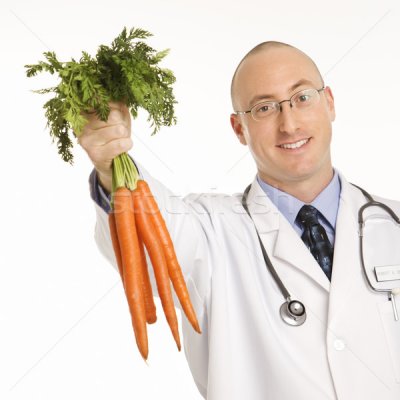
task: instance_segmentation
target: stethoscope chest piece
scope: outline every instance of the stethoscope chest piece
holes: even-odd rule
[[[283,321],[288,324],[294,326],[300,326],[305,322],[306,318],[306,312],[305,307],[302,302],[296,300],[292,300],[286,302],[281,305],[280,310],[280,314]]]

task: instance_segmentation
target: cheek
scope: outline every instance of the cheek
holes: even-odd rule
[[[326,141],[330,142],[332,131],[332,126],[330,116],[328,110],[322,110],[320,114],[316,114],[310,115],[308,119],[304,121],[304,126],[306,132],[307,128],[310,129],[310,134],[320,138]]]
[[[249,147],[251,147],[253,151],[258,153],[263,152],[267,152],[270,146],[271,148],[273,141],[272,139],[273,135],[269,132],[267,132],[263,130],[260,130],[256,132],[253,131],[251,135],[249,135],[248,140],[247,138]]]
[[[321,133],[324,137],[326,141],[330,143],[332,135],[332,125],[330,119],[326,120],[324,120],[321,124]]]
[[[272,134],[268,134],[265,132],[260,132],[256,135],[253,135],[248,143],[249,149],[251,153],[253,158],[259,166],[262,165],[273,164],[275,159],[279,159],[279,155],[276,153],[275,142]]]

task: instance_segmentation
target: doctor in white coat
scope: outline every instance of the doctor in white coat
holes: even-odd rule
[[[335,117],[334,101],[331,89],[325,86],[317,68],[311,59],[298,49],[281,43],[266,42],[251,50],[239,64],[232,82],[232,99],[235,112],[231,116],[232,127],[240,142],[249,147],[257,166],[257,174],[246,199],[252,220],[241,205],[242,195],[232,196],[210,194],[190,195],[180,200],[139,165],[140,174],[149,183],[169,228],[201,326],[202,334],[197,334],[183,317],[185,353],[196,384],[202,395],[209,400],[316,400],[329,399],[400,400],[400,322],[393,319],[393,309],[387,295],[370,290],[366,282],[360,260],[357,213],[366,200],[361,191],[347,182],[344,176],[332,167],[330,151],[332,124]],[[107,195],[111,189],[111,160],[118,154],[131,148],[129,113],[124,105],[114,104],[108,122],[101,122],[91,115],[80,142],[95,166],[91,179],[93,197],[97,204],[96,240],[101,251],[115,267],[107,220]],[[303,204],[311,204],[318,209],[318,217],[334,248],[330,280],[326,275],[301,238],[302,228],[296,221],[297,213]],[[308,315],[303,325],[291,327],[282,320],[279,310],[285,299],[265,264],[256,230],[278,274],[291,296],[304,304]],[[389,249],[399,253],[399,243],[389,243],[390,239],[373,244],[373,254]],[[365,218],[382,216],[382,211],[374,206],[365,212]],[[400,203],[379,199],[392,207],[396,213],[400,213]]]

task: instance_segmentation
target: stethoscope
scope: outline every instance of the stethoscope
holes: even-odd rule
[[[294,326],[301,326],[306,320],[307,316],[306,309],[303,303],[297,299],[293,299],[277,273],[265,249],[253,219],[249,211],[247,204],[247,197],[251,187],[251,183],[245,190],[242,197],[242,205],[245,210],[253,222],[260,245],[265,263],[267,268],[278,286],[285,301],[280,308],[280,315],[283,321],[289,325]],[[358,215],[359,229],[360,247],[361,263],[363,267],[365,277],[370,288],[377,292],[387,292],[389,299],[392,303],[395,320],[398,321],[398,315],[394,295],[400,294],[400,288],[392,289],[381,289],[374,287],[366,271],[363,254],[363,230],[364,226],[363,213],[366,208],[374,206],[384,209],[393,219],[398,224],[400,224],[400,220],[393,210],[385,204],[374,200],[370,194],[358,186],[354,185],[361,191],[368,200],[359,210]]]

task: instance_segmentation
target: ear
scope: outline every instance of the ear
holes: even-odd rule
[[[247,145],[247,143],[244,134],[244,128],[239,116],[236,114],[232,113],[230,117],[230,119],[231,125],[235,133],[241,144],[246,145]]]
[[[325,89],[325,95],[327,100],[329,112],[331,117],[331,118],[332,123],[335,119],[336,115],[335,111],[334,98],[331,88],[328,85]]]

